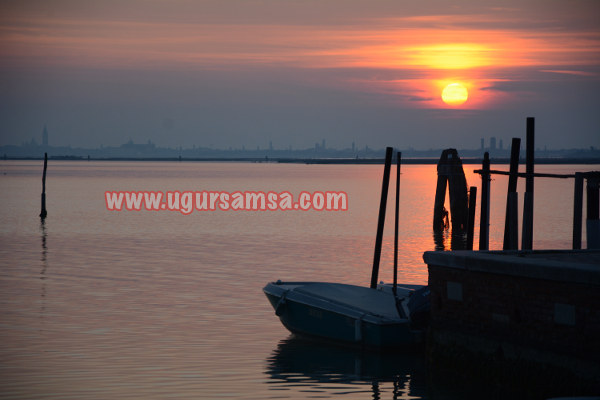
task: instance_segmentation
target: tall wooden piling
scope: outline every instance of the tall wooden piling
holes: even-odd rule
[[[524,196],[523,218],[522,231],[522,244],[521,248],[524,250],[531,250],[533,242],[533,224],[534,202],[534,147],[535,125],[535,119],[531,117],[527,117],[526,138],[526,190]]]
[[[376,289],[377,285],[382,243],[385,218],[389,183],[390,172],[393,150],[391,147],[387,147],[386,150],[384,171],[382,185],[382,190],[380,202],[379,214],[373,264],[370,288]]]
[[[400,189],[401,162],[401,152],[397,152],[397,168],[395,192],[396,203],[395,204],[395,218],[394,241],[394,260],[393,283],[393,293],[396,294],[397,290],[398,261],[398,243],[399,237],[398,233],[399,223]]]
[[[474,232],[475,217],[476,205],[477,187],[474,186],[470,187],[469,196],[468,222],[467,229],[467,239],[466,250],[473,250]]]
[[[450,148],[451,172],[448,178],[448,185],[450,205],[450,210],[453,233],[461,232],[465,232],[467,228],[468,216],[468,192],[466,179],[461,160],[456,150]]]
[[[518,195],[517,190],[518,171],[520,147],[520,138],[512,138],[510,166],[506,212],[504,236],[503,250],[518,250]]]
[[[595,174],[590,173],[587,177],[587,215],[586,222],[587,244],[587,249],[600,249],[600,178],[597,173]]]
[[[489,228],[490,206],[490,164],[489,153],[485,151],[482,166],[481,178],[482,180],[481,203],[480,226],[480,231],[479,250],[489,250]]]
[[[447,149],[443,151],[437,166],[438,176],[435,199],[433,225],[433,230],[440,230],[445,227],[444,220],[447,214],[444,206],[446,193],[446,188],[448,188],[450,203],[450,211],[453,233],[465,232],[467,228],[468,210],[468,203],[467,186],[462,163],[456,149]]]
[[[447,164],[447,153],[445,150],[441,156],[437,166],[437,180],[433,218],[433,231],[443,230],[446,226],[444,221],[447,215],[447,211],[444,206],[448,181],[449,167]]]
[[[47,215],[46,204],[46,197],[45,192],[46,184],[47,159],[48,159],[47,154],[48,153],[45,153],[44,158],[44,164],[43,171],[42,184],[41,205],[41,211],[39,216],[43,220],[45,219]]]
[[[584,178],[583,173],[579,172],[575,172],[574,195],[574,203],[573,226],[573,249],[581,249],[582,229],[582,218],[583,196],[583,184]]]

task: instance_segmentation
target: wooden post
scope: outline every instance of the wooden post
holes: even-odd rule
[[[468,222],[467,229],[467,245],[466,250],[473,250],[474,231],[475,217],[476,205],[477,187],[474,186],[470,187],[469,196]]]
[[[393,149],[387,146],[386,150],[384,172],[382,184],[382,190],[380,202],[379,214],[376,239],[372,272],[370,288],[376,289],[377,285],[382,243],[387,201],[391,162],[393,153]]]
[[[522,233],[522,250],[531,250],[533,242],[533,225],[534,203],[534,151],[535,119],[531,117],[527,117],[526,146],[526,190],[524,196],[523,218]]]
[[[394,260],[393,283],[393,292],[395,296],[397,289],[398,260],[398,241],[399,213],[400,197],[399,199],[400,191],[400,185],[401,163],[401,152],[397,152],[397,163],[396,186],[396,192],[395,223],[394,246]]]
[[[582,172],[575,172],[574,197],[574,202],[573,225],[573,249],[581,249],[582,229],[582,218],[583,196],[583,182],[584,178]]]
[[[468,191],[466,179],[461,161],[456,150],[454,149],[449,149],[449,163],[451,167],[449,176],[448,177],[448,185],[450,205],[450,211],[453,234],[466,231],[468,222]]]
[[[433,227],[434,231],[444,230],[444,221],[446,214],[444,211],[444,207],[449,173],[449,166],[447,160],[447,150],[444,150],[437,165],[437,176],[438,174],[436,189],[433,220]]]
[[[518,195],[516,189],[517,189],[518,171],[520,147],[520,138],[513,138],[511,148],[510,172],[508,185],[507,200],[504,235],[503,250],[518,250]]]
[[[489,153],[485,151],[482,167],[481,179],[482,179],[481,203],[480,226],[480,233],[479,250],[489,250],[489,233],[490,199],[490,164]]]
[[[468,213],[468,201],[467,186],[462,163],[456,149],[444,149],[437,166],[438,176],[436,191],[434,209],[433,227],[434,231],[443,229],[445,219],[448,214],[444,206],[446,194],[446,188],[448,188],[450,203],[450,211],[453,233],[465,232],[467,227]]]
[[[43,220],[47,217],[46,203],[45,188],[47,164],[47,153],[45,153],[44,158],[44,164],[42,182],[41,206],[40,218]]]
[[[598,176],[594,174],[589,174],[587,178],[587,216],[586,220],[587,246],[588,249],[600,249],[600,197],[599,188],[600,180]]]

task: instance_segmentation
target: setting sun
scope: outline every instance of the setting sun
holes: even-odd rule
[[[446,104],[454,106],[456,105],[460,105],[467,101],[468,97],[468,93],[467,89],[463,84],[459,83],[451,83],[444,88],[441,95],[442,99]]]

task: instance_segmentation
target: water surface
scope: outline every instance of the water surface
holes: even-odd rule
[[[347,399],[390,398],[410,399],[461,398],[460,388],[437,388],[428,383],[424,360],[414,355],[372,355],[296,340],[282,327],[261,290],[266,283],[278,279],[332,281],[368,286],[370,278],[383,166],[246,163],[108,162],[49,161],[47,184],[48,217],[43,225],[39,218],[42,163],[37,161],[0,161],[0,396],[7,398],[105,399],[110,398],[210,398],[263,399],[342,398]],[[229,211],[195,212],[188,216],[177,212],[112,212],[105,209],[104,192],[108,190],[240,190],[287,191],[346,191],[350,202],[348,211]],[[400,282],[425,284],[428,270],[422,261],[422,252],[436,248],[431,227],[436,174],[434,165],[404,165],[401,185]],[[537,179],[536,183],[534,248],[567,248],[571,245],[573,180]],[[492,181],[491,248],[501,248],[507,181],[503,176]],[[388,282],[392,280],[393,200],[390,193],[390,210],[385,234],[380,279]],[[589,170],[589,166],[538,166],[537,171],[560,173]],[[464,167],[470,185],[480,186],[480,178],[472,173],[474,166]],[[450,249],[450,235],[446,233],[436,247]]]

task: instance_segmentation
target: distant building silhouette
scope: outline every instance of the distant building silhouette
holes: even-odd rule
[[[48,133],[46,125],[44,125],[44,127],[42,137],[42,145],[44,146],[48,146]]]
[[[490,140],[490,150],[496,150],[496,139],[495,137],[491,137]]]
[[[483,152],[484,148],[484,138],[481,138],[481,149]]]

